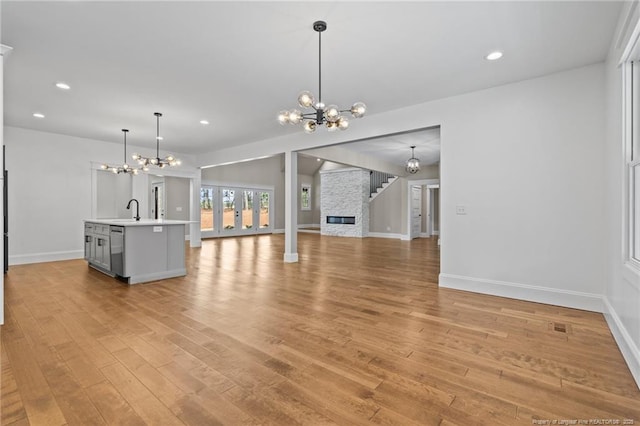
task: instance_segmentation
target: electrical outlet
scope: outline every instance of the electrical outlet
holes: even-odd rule
[[[456,214],[459,215],[465,215],[467,214],[466,210],[466,206],[462,205],[457,205],[456,208]]]

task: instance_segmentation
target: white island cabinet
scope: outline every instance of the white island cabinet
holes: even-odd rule
[[[171,220],[154,220],[144,219],[137,221],[130,219],[95,219],[85,221],[85,258],[91,267],[111,276],[116,277],[130,284],[152,281],[186,275],[185,256],[185,225],[191,223],[187,221]]]

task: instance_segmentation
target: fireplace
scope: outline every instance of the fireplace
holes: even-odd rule
[[[356,220],[355,216],[327,216],[327,222],[325,223],[332,224],[342,224],[355,225],[356,221]]]

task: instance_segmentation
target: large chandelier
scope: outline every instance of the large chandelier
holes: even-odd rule
[[[124,173],[136,175],[139,173],[140,168],[134,168],[127,164],[126,143],[126,136],[129,131],[128,129],[122,129],[124,137],[124,160],[122,166],[111,166],[107,164],[102,164],[100,169],[111,171],[116,174]]]
[[[413,174],[417,173],[420,169],[420,161],[419,159],[415,157],[414,153],[415,145],[411,146],[412,151],[412,155],[411,157],[406,163],[405,169],[408,173]]]
[[[336,105],[325,106],[321,97],[321,33],[326,30],[327,26],[326,22],[322,21],[315,21],[312,28],[318,33],[319,45],[319,78],[318,97],[317,101],[312,93],[308,91],[301,92],[298,97],[298,104],[303,108],[311,108],[315,111],[307,112],[303,112],[297,109],[279,111],[278,120],[282,126],[288,123],[293,125],[303,123],[304,132],[310,133],[314,132],[317,126],[325,124],[329,131],[334,131],[338,129],[344,130],[348,128],[349,120],[341,114],[349,111],[354,118],[360,118],[366,113],[366,105],[361,102],[357,102],[352,105],[350,109],[342,110]]]
[[[157,167],[163,168],[167,166],[176,166],[181,164],[180,160],[175,158],[171,154],[163,158],[160,158],[159,153],[159,141],[163,139],[160,135],[159,130],[159,119],[162,115],[162,113],[156,112],[154,114],[156,117],[157,125],[156,144],[157,148],[156,153],[156,157],[144,157],[139,154],[133,154],[133,159],[137,160],[138,164],[142,166],[143,171],[149,171],[149,165],[159,166]]]

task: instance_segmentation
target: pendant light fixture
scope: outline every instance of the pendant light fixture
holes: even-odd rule
[[[143,171],[149,171],[149,165],[159,166],[159,168],[163,168],[167,166],[176,166],[181,164],[180,160],[175,158],[171,154],[163,158],[160,158],[159,153],[159,142],[162,138],[159,131],[159,119],[163,113],[155,112],[157,128],[156,139],[156,157],[144,157],[139,154],[133,154],[133,159],[137,161],[139,165],[141,165]]]
[[[122,129],[124,137],[124,163],[120,166],[110,166],[106,164],[101,164],[101,169],[111,171],[116,174],[124,173],[136,175],[138,174],[140,169],[136,168],[132,168],[131,166],[127,164],[126,143],[126,137],[129,130],[127,129]]]
[[[298,104],[304,108],[311,108],[315,111],[307,112],[303,112],[297,109],[279,111],[278,120],[282,126],[288,123],[293,125],[303,123],[304,132],[310,133],[314,132],[318,126],[325,124],[329,131],[334,131],[338,129],[344,130],[348,128],[349,120],[341,114],[349,111],[354,118],[360,118],[366,113],[366,105],[361,102],[357,102],[352,105],[350,109],[342,110],[336,105],[331,105],[327,106],[322,102],[321,81],[321,33],[326,30],[327,26],[326,21],[315,21],[312,28],[318,33],[319,47],[319,61],[318,65],[319,71],[319,75],[318,96],[317,100],[311,92],[307,91],[301,92],[298,97]]]
[[[412,155],[411,157],[406,163],[405,169],[408,173],[413,174],[417,173],[420,169],[420,160],[417,158],[415,158],[414,150],[416,146],[414,145],[412,146],[411,147],[412,151]]]

